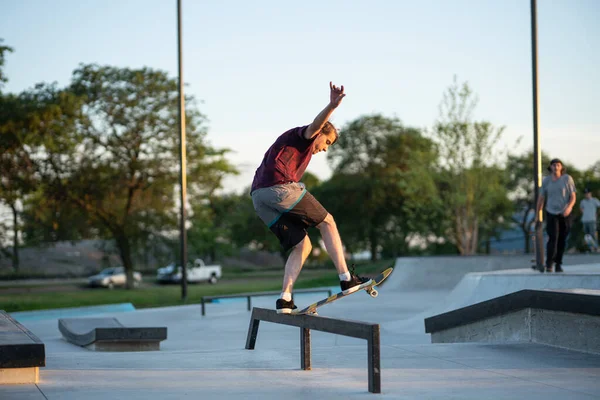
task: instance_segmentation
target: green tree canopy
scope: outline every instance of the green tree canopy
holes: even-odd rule
[[[176,79],[169,78],[166,73],[148,68],[134,69],[82,64],[74,73],[70,91],[84,100],[76,129],[70,137],[73,145],[66,151],[51,151],[48,157],[45,191],[53,198],[77,207],[87,215],[91,223],[108,233],[114,239],[128,276],[128,282],[132,283],[133,262],[131,256],[135,243],[146,243],[143,239],[159,233],[175,232],[177,218],[176,195],[175,190],[179,181],[178,87]],[[233,170],[224,158],[225,151],[212,148],[207,142],[204,116],[196,109],[193,98],[186,99],[186,125],[188,168],[188,183],[190,187],[190,204],[205,191],[209,192],[220,185],[223,174]]]
[[[8,94],[0,95],[0,146],[3,150],[0,154],[0,200],[12,210],[14,235],[13,242],[13,267],[18,268],[18,231],[20,227],[18,203],[22,206],[31,192],[39,187],[40,177],[44,170],[42,159],[51,151],[65,147],[64,134],[74,127],[75,117],[80,106],[78,99],[70,93],[59,89],[54,85],[40,84],[18,95]]]
[[[455,78],[454,83],[445,91],[440,108],[440,117],[433,129],[433,137],[437,144],[440,156],[439,161],[439,178],[440,194],[444,202],[446,239],[455,244],[461,254],[466,255],[475,254],[478,250],[482,232],[490,236],[507,225],[512,210],[507,195],[505,176],[500,165],[501,153],[497,147],[504,128],[497,128],[487,121],[472,121],[472,113],[478,100],[467,83],[459,84]]]
[[[382,250],[396,255],[407,250],[410,242],[416,235],[426,235],[431,229],[431,217],[435,214],[436,190],[431,171],[437,156],[432,141],[424,137],[417,129],[403,126],[399,120],[376,114],[361,117],[351,122],[341,130],[339,141],[328,150],[328,159],[334,170],[333,177],[318,188],[319,199],[335,217],[345,245],[351,251],[369,249],[374,260]]]
[[[8,79],[3,71],[6,57],[6,54],[13,51],[13,48],[3,45],[4,40],[0,37],[0,94],[4,83],[7,82]]]

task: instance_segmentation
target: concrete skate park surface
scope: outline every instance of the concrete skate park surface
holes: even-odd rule
[[[312,371],[300,370],[300,334],[298,328],[263,322],[258,334],[255,350],[244,350],[250,315],[244,305],[245,300],[208,305],[208,314],[202,318],[200,305],[81,315],[87,317],[114,317],[127,326],[167,326],[170,333],[158,352],[95,352],[65,342],[58,329],[58,317],[50,315],[47,319],[32,318],[22,323],[46,344],[46,367],[40,370],[40,382],[36,385],[0,385],[0,399],[258,399],[296,399],[369,398],[376,396],[393,399],[600,399],[600,355],[571,351],[539,344],[491,343],[432,344],[424,329],[424,317],[523,288],[580,288],[597,289],[600,275],[600,257],[591,256],[565,257],[564,274],[541,274],[530,269],[529,256],[399,258],[392,274],[381,288],[379,297],[374,299],[360,293],[320,308],[319,315],[381,324],[381,395],[367,392],[367,353],[363,340],[319,332],[312,332]],[[298,306],[307,305],[324,297],[319,293],[295,295]],[[274,308],[275,298],[259,297],[252,300],[255,307]]]

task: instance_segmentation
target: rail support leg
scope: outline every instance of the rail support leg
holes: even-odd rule
[[[248,333],[246,345],[245,349],[253,350],[255,347],[256,339],[257,337],[260,320],[258,319],[251,318]]]
[[[312,370],[311,361],[311,350],[310,333],[310,329],[304,328],[300,328],[301,344],[301,370]]]
[[[381,393],[380,360],[380,333],[379,324],[372,327],[371,335],[368,339],[368,380],[369,392],[376,393]]]

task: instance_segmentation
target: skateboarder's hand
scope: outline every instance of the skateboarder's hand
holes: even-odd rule
[[[564,214],[563,212],[564,217],[568,217],[571,213],[572,211],[572,207],[567,207],[564,212]]]
[[[344,91],[344,86],[337,87],[330,82],[330,102],[333,106],[337,107],[345,96]]]

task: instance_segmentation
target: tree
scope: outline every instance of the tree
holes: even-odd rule
[[[29,154],[25,148],[24,142],[28,133],[25,127],[27,125],[25,113],[18,96],[1,94],[0,99],[0,134],[0,188],[0,200],[10,209],[12,217],[12,251],[11,255],[13,268],[16,272],[19,267],[19,204],[28,191],[32,189],[33,164]]]
[[[0,94],[3,84],[8,80],[3,71],[3,69],[5,62],[6,53],[13,52],[13,48],[6,46],[2,45],[2,44],[4,40],[0,37]]]
[[[192,220],[192,225],[188,232],[188,241],[189,251],[192,252],[212,261],[216,261],[220,256],[232,254],[234,249],[231,238],[231,215],[236,212],[236,208],[239,204],[240,199],[236,195],[228,194],[211,196],[208,203],[198,202],[192,206],[193,215]]]
[[[428,219],[432,214],[432,206],[436,201],[436,190],[431,172],[436,156],[432,141],[424,137],[417,129],[403,126],[399,120],[376,114],[361,117],[351,122],[341,130],[338,142],[328,150],[328,159],[334,170],[332,178],[320,186],[319,197],[323,204],[335,217],[345,245],[351,251],[369,248],[372,260],[376,260],[383,246],[394,249],[392,253],[398,254],[407,251],[410,240],[416,235],[427,235],[431,226]]]
[[[74,73],[69,90],[84,99],[76,130],[71,136],[72,142],[78,144],[67,152],[51,151],[46,158],[45,190],[51,197],[85,212],[91,223],[107,232],[114,240],[127,275],[127,288],[133,288],[133,266],[132,253],[136,244],[153,234],[166,234],[175,230],[177,218],[174,190],[179,179],[178,92],[177,80],[168,77],[166,73],[148,68],[132,69],[93,65],[81,65]],[[228,168],[223,151],[212,148],[205,140],[204,116],[195,108],[193,97],[186,98],[186,127],[190,204],[194,201],[193,195],[201,191],[205,182],[212,182]]]
[[[61,241],[76,241],[86,239],[93,239],[107,236],[107,232],[98,230],[102,228],[93,225],[85,212],[79,208],[66,205],[60,201],[47,195],[42,186],[29,193],[24,202],[23,211],[21,215],[23,240],[25,246],[43,246],[49,243]]]
[[[13,96],[8,97],[2,94],[2,88],[7,79],[3,71],[5,61],[6,53],[14,51],[10,47],[2,45],[3,39],[0,39],[0,201],[9,207],[13,216],[12,226],[13,232],[13,249],[12,254],[4,249],[2,243],[9,238],[4,234],[10,230],[10,225],[4,221],[0,220],[0,248],[2,251],[0,254],[12,258],[12,265],[16,272],[19,266],[18,255],[18,229],[16,220],[16,200],[14,200],[16,194],[8,181],[7,168],[13,164],[12,160],[8,163],[8,152],[11,139],[8,139],[9,132],[6,125],[7,111],[13,105]]]
[[[45,149],[57,148],[63,146],[64,133],[73,127],[75,113],[79,106],[78,100],[71,94],[57,89],[55,85],[47,85],[39,84],[32,89],[17,95],[0,95],[0,144],[2,151],[0,155],[0,199],[11,209],[13,217],[13,266],[16,271],[19,265],[19,259],[18,255],[20,222],[19,213],[28,195],[38,186],[41,166],[38,160],[43,156]]]
[[[191,185],[191,193],[195,200],[192,207],[191,227],[189,231],[188,242],[191,251],[206,256],[214,262],[220,254],[230,254],[232,250],[227,237],[228,228],[227,224],[228,218],[236,205],[235,196],[220,195],[224,178],[229,175],[238,175],[237,169],[226,160],[225,155],[230,151],[223,149],[221,150],[209,150],[210,156],[206,158],[210,161],[196,163],[190,174],[200,178]]]
[[[487,232],[493,232],[497,226],[501,226],[508,219],[506,215],[498,215],[499,210],[508,210],[501,203],[507,203],[506,189],[502,169],[499,165],[499,153],[497,147],[504,128],[495,128],[491,123],[484,121],[473,121],[471,115],[478,101],[467,83],[459,84],[455,78],[453,83],[444,94],[440,109],[440,117],[433,129],[433,138],[437,143],[440,155],[439,164],[439,176],[440,194],[445,204],[447,238],[458,247],[460,254],[467,255],[475,254],[479,246],[481,225],[485,223]]]

